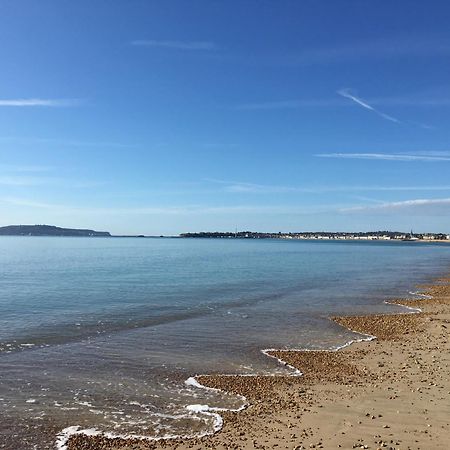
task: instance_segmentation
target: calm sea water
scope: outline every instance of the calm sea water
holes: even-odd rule
[[[415,286],[447,271],[450,261],[450,246],[440,244],[396,243],[323,242],[262,240],[56,238],[0,237],[0,448],[29,449],[55,448],[58,432],[70,426],[121,434],[160,436],[210,432],[217,424],[217,416],[189,406],[198,404],[221,408],[240,408],[242,399],[184,384],[189,375],[203,373],[273,373],[287,371],[261,353],[263,348],[333,348],[355,338],[354,334],[327,320],[328,315],[376,312],[397,312],[400,308],[383,304],[384,300],[407,295]]]

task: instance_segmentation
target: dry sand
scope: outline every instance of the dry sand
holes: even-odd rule
[[[450,449],[450,279],[441,279],[436,285],[422,287],[433,299],[395,301],[408,307],[420,308],[424,311],[418,314],[335,317],[336,322],[355,331],[378,336],[375,340],[354,344],[337,352],[312,351],[308,352],[284,351],[272,351],[272,355],[301,370],[305,376],[297,377],[202,376],[197,379],[202,384],[223,389],[246,396],[251,406],[239,413],[223,413],[224,425],[221,431],[212,436],[198,439],[165,441],[139,441],[78,436],[71,437],[69,450],[114,449],[300,449],[320,448],[327,449],[348,449],[357,448],[380,449]]]

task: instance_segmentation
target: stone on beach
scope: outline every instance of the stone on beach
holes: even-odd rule
[[[336,317],[331,318],[343,326],[357,332],[377,336],[375,341],[358,343],[337,352],[272,350],[269,354],[300,370],[304,376],[230,376],[214,375],[196,377],[201,384],[245,396],[251,405],[240,413],[223,412],[224,425],[221,431],[212,436],[194,439],[179,439],[163,441],[110,439],[100,436],[87,437],[82,435],[71,436],[68,446],[68,450],[180,449],[227,449],[316,448],[447,449],[450,438],[450,405],[448,401],[450,390],[450,342],[446,325],[450,323],[450,279],[445,279],[435,286],[428,286],[427,291],[433,298],[417,300],[400,300],[395,303],[423,309],[423,313]]]

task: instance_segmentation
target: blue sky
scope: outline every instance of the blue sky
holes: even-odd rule
[[[157,1],[141,0],[92,1],[2,0],[0,10],[0,225],[41,223],[106,230],[116,233],[175,234],[186,231],[247,229],[265,231],[408,229],[450,232],[450,77],[450,5],[445,1],[248,1]]]

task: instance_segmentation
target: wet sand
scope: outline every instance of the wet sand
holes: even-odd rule
[[[226,412],[221,414],[224,420],[223,428],[214,435],[196,439],[161,441],[147,441],[115,439],[101,437],[71,436],[68,446],[69,450],[120,449],[282,449],[336,448],[401,449],[448,449],[450,440],[450,278],[438,280],[436,285],[419,287],[433,299],[392,301],[409,307],[422,309],[421,313],[336,317],[331,318],[341,325],[364,334],[376,336],[372,341],[355,343],[337,352],[317,351],[270,351],[269,354],[300,370],[304,376],[198,376],[197,381],[206,386],[223,389],[247,397],[249,407],[238,413]]]

